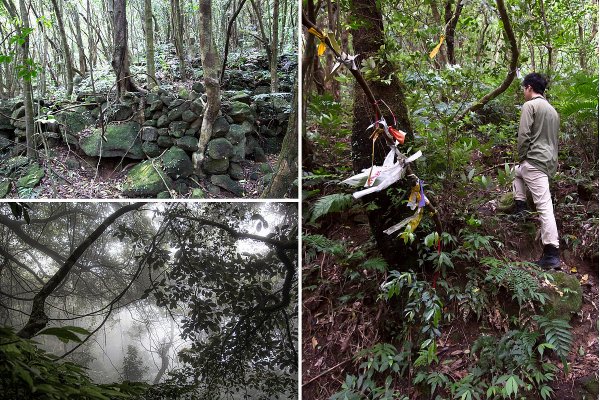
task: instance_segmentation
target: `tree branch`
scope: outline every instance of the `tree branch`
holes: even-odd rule
[[[47,298],[61,283],[68,275],[74,265],[83,254],[104,232],[113,222],[121,216],[131,211],[141,208],[145,203],[140,202],[127,205],[117,210],[103,221],[71,254],[59,269],[33,298],[32,310],[28,321],[24,327],[18,332],[19,337],[30,338],[45,327],[49,319],[45,312],[45,303]]]
[[[511,59],[508,72],[506,77],[500,86],[484,96],[477,102],[471,106],[456,119],[461,120],[465,118],[469,113],[477,111],[483,108],[485,104],[492,100],[504,92],[510,85],[516,75],[516,71],[518,64],[519,52],[516,39],[514,34],[506,8],[503,0],[496,0],[496,2],[505,33],[508,38],[511,50]]]

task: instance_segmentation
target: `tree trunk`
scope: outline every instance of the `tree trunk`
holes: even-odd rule
[[[260,40],[264,47],[267,55],[267,60],[268,58],[270,66],[272,58],[271,51],[271,47],[269,43],[269,40],[266,35],[263,22],[263,13],[260,9],[256,1],[254,0],[250,0],[251,4],[256,16],[260,34],[261,40]]]
[[[411,258],[407,257],[406,250],[394,236],[386,235],[383,231],[387,228],[399,222],[411,213],[409,208],[392,199],[387,190],[367,196],[364,202],[374,202],[379,208],[368,212],[369,223],[379,249],[387,262],[395,267],[410,266]],[[363,22],[358,28],[351,31],[353,39],[355,54],[360,54],[363,60],[375,55],[384,41],[384,32],[382,15],[376,4],[376,0],[352,0],[350,4],[354,20],[358,20]],[[367,127],[376,119],[372,105],[360,85],[354,84],[354,95],[352,145],[353,167],[356,173],[371,166],[372,141],[366,131]],[[412,128],[408,116],[403,88],[394,74],[390,86],[380,82],[368,82],[376,100],[384,100],[394,113],[398,122],[396,127],[407,133],[406,141],[410,142],[413,136]],[[376,142],[374,164],[382,165],[385,155],[389,152],[389,148],[381,138]],[[387,76],[390,71],[391,66],[383,64],[381,76]],[[388,124],[392,124],[393,120],[390,115],[384,115]]]
[[[201,128],[197,152],[193,154],[194,168],[199,172],[203,160],[206,147],[212,136],[213,124],[217,117],[220,111],[220,95],[219,72],[216,56],[216,50],[212,33],[212,0],[200,0],[200,38],[199,42],[201,53],[201,59],[204,72],[204,83],[207,97],[207,101]]]
[[[69,48],[64,25],[61,11],[57,2],[57,0],[51,0],[54,10],[60,35],[61,43],[63,50],[63,54],[65,62],[66,74],[66,91],[67,97],[70,97],[73,91],[73,79],[74,73],[71,53]]]
[[[220,82],[224,81],[223,80],[226,67],[229,50],[229,45],[231,37],[233,27],[238,16],[241,11],[244,4],[245,4],[246,0],[241,0],[239,5],[237,9],[235,10],[228,23],[226,37],[225,42],[224,55],[221,72],[220,78]]]
[[[131,75],[129,63],[129,53],[127,45],[128,39],[128,31],[126,15],[126,4],[125,0],[113,0],[113,20],[114,24],[113,39],[113,43],[114,47],[112,60],[111,64],[116,76],[116,83],[118,96],[121,97],[124,93],[128,91],[132,92],[141,91],[135,83]]]
[[[157,84],[155,83],[156,77],[155,71],[154,50],[154,32],[152,18],[152,0],[144,0],[144,16],[145,28],[147,72],[148,76],[147,80],[149,89],[153,88]]]
[[[37,146],[35,140],[33,102],[32,91],[31,76],[22,77],[23,89],[23,96],[25,111],[26,133],[26,143],[27,149],[26,154],[29,159],[37,159]],[[19,5],[22,23],[23,23],[22,27],[26,30],[30,29],[29,20],[29,15],[24,0],[19,0]],[[25,36],[21,49],[22,55],[21,61],[23,66],[28,65],[29,57],[29,36]]]
[[[73,11],[74,23],[75,27],[76,41],[78,48],[79,67],[79,71],[82,76],[86,73],[87,69],[86,64],[86,59],[84,46],[82,37],[80,20],[79,16],[79,12],[76,7]]]
[[[445,33],[446,39],[447,55],[448,63],[452,64],[456,64],[455,51],[455,32],[458,21],[463,8],[463,0],[457,0],[457,3],[453,13],[452,10],[452,0],[449,0],[446,4],[445,16],[446,24],[446,28]]]
[[[292,104],[292,111],[288,123],[286,135],[284,137],[281,152],[280,152],[277,166],[270,183],[260,196],[263,198],[282,198],[289,193],[291,197],[297,197],[297,185],[293,185],[294,180],[298,179],[298,129],[297,124],[298,90],[294,88],[294,100]]]
[[[179,0],[172,0],[171,3],[173,26],[174,38],[175,46],[179,61],[180,65],[180,78],[183,82],[186,76],[185,71],[185,55],[183,41],[183,28],[181,10],[180,4]]]
[[[124,206],[113,213],[108,217],[90,234],[86,238],[71,254],[65,262],[59,269],[46,283],[34,297],[32,303],[32,309],[27,323],[18,333],[19,337],[29,339],[34,336],[47,325],[49,319],[45,311],[45,306],[46,300],[66,278],[77,261],[81,256],[104,232],[114,221],[124,214],[142,207],[145,203],[138,202]],[[19,1],[24,4],[24,0]]]
[[[542,18],[546,40],[545,46],[547,50],[548,54],[548,61],[546,71],[546,76],[549,83],[551,80],[551,76],[553,72],[554,65],[553,53],[553,49],[551,39],[551,34],[549,25],[547,21],[545,9],[544,0],[539,0],[540,8],[540,13]]]
[[[272,29],[270,45],[271,44],[270,74],[271,72],[271,92],[274,93],[278,92],[279,84],[278,73],[278,56],[279,16],[279,0],[274,0],[273,7]]]

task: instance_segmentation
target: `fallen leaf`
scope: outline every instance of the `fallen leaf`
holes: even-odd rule
[[[571,273],[577,273],[577,269],[576,267],[572,267],[570,270]]]
[[[314,350],[318,345],[318,342],[316,338],[314,336],[312,339],[312,346]]]

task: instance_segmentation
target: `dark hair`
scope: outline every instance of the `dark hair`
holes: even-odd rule
[[[531,86],[534,91],[539,94],[543,94],[547,86],[547,79],[542,75],[538,73],[530,73],[524,77],[522,84],[523,87]]]

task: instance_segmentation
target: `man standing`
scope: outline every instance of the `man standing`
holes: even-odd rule
[[[513,183],[513,190],[515,202],[515,213],[522,215],[526,212],[526,189],[531,192],[536,209],[539,213],[541,224],[541,237],[543,245],[543,255],[536,263],[545,269],[552,269],[560,266],[558,233],[549,186],[549,179],[555,174],[558,163],[558,141],[559,117],[556,111],[548,102],[543,95],[547,85],[547,80],[541,75],[537,73],[531,73],[524,77],[522,84],[524,96],[527,101],[523,104],[518,133],[518,148],[519,164],[515,168],[515,179]]]

